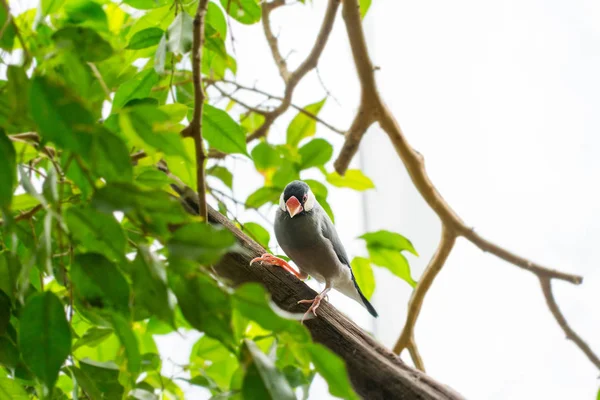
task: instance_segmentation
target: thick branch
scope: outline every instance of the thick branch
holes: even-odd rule
[[[201,63],[202,50],[204,43],[204,22],[209,0],[200,0],[194,20],[193,33],[192,66],[192,70],[194,93],[194,109],[192,121],[188,127],[182,132],[184,136],[188,135],[194,139],[196,159],[197,185],[200,215],[206,222],[208,217],[206,198],[205,167],[206,156],[202,134],[202,113],[205,96],[202,84]]]
[[[600,358],[593,352],[588,344],[570,327],[558,306],[553,295],[551,284],[551,278],[539,276],[541,277],[539,278],[541,286],[547,305],[555,319],[566,335],[566,338],[574,342],[595,366],[600,370]]]
[[[284,95],[281,104],[267,115],[264,122],[257,130],[247,137],[248,142],[266,135],[269,129],[276,119],[286,111],[290,107],[292,100],[292,96],[296,86],[306,74],[315,68],[326,44],[333,26],[340,0],[329,0],[324,19],[312,50],[304,61],[289,77],[286,81],[286,85]]]
[[[377,121],[390,139],[398,155],[402,160],[414,185],[423,198],[440,219],[443,225],[443,234],[437,251],[416,287],[409,303],[409,308],[405,325],[394,350],[398,354],[409,345],[412,355],[418,354],[413,339],[414,327],[425,295],[431,286],[433,281],[443,266],[454,244],[456,237],[462,236],[484,251],[490,252],[500,258],[535,274],[540,278],[548,304],[560,325],[596,366],[598,358],[590,349],[569,327],[543,285],[551,279],[557,279],[576,284],[582,283],[582,277],[550,269],[534,263],[482,238],[463,222],[441,195],[431,181],[425,169],[423,157],[409,145],[398,123],[377,92],[373,66],[369,56],[360,17],[357,0],[345,0],[342,11],[362,91],[362,97],[358,112],[346,137],[346,141],[334,165],[338,173],[343,175],[357,150],[361,139],[371,122]]]

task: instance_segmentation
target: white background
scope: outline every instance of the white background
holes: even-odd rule
[[[595,1],[447,1],[375,0],[364,22],[371,54],[380,71],[376,72],[380,91],[399,121],[410,143],[425,156],[428,173],[442,194],[462,218],[488,238],[524,256],[548,266],[585,276],[580,287],[558,281],[554,285],[556,298],[569,323],[596,351],[600,353],[600,278],[597,249],[600,238],[600,146],[598,109],[600,105],[600,4]],[[483,253],[464,240],[460,240],[426,298],[415,336],[429,374],[471,399],[596,399],[598,371],[572,343],[568,342],[547,308],[535,276]],[[362,195],[348,190],[331,188],[329,200],[337,217],[336,224],[350,256],[367,255],[358,237],[364,230],[391,229],[411,238],[421,257],[408,256],[416,280],[436,248],[441,224],[419,196],[384,134],[374,126],[362,144],[360,156],[365,173],[373,179],[377,188]],[[349,126],[358,101],[359,89],[340,16],[319,65],[320,76],[339,102],[329,98],[321,117],[343,129]],[[382,270],[377,270],[377,287],[373,302],[381,316],[375,321],[357,304],[334,292],[330,301],[391,348],[404,322],[410,286]],[[280,44],[293,69],[308,54],[323,14],[325,0],[314,0],[311,6],[297,4],[273,12],[272,28],[280,35]],[[240,81],[280,94],[282,87],[259,25],[245,27],[233,22]],[[235,171],[235,196],[243,199],[262,184],[262,177],[248,170],[248,161],[236,159],[227,162]],[[157,338],[162,353],[183,365],[197,335],[189,335],[184,342],[176,335]],[[299,85],[293,101],[301,106],[322,99],[325,94],[314,72]],[[291,113],[278,120],[270,134],[270,142],[282,142]],[[311,399],[328,399],[326,387],[321,380],[312,387]],[[319,126],[317,135],[334,141],[337,151],[342,142],[340,136]],[[255,212],[239,213],[241,221],[264,222]],[[12,2],[13,9],[24,10],[26,2]],[[190,388],[189,398],[205,396]],[[170,374],[176,370],[165,366],[164,373]],[[320,174],[312,171],[303,178]]]

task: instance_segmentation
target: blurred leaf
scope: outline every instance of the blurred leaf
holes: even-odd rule
[[[175,294],[182,312],[188,322],[196,329],[218,340],[230,349],[234,347],[231,319],[231,301],[229,295],[211,278],[197,271],[198,267],[179,263],[175,265],[171,263],[168,273],[169,286]]]
[[[132,170],[131,161],[128,150],[123,140],[108,130],[100,127],[96,132],[93,139],[93,145],[91,151],[90,169],[97,175],[104,178],[107,181],[131,181],[132,177]]]
[[[89,152],[91,145],[91,134],[95,128],[95,121],[90,112],[64,87],[44,77],[33,77],[30,94],[30,101],[31,113],[37,125],[42,139],[52,141],[61,148],[71,150],[85,158]],[[62,99],[58,103],[56,99]]]
[[[109,337],[113,333],[112,329],[92,327],[78,340],[73,344],[72,351],[74,351],[79,348],[83,346],[87,346],[94,347]]]
[[[285,332],[293,336],[296,341],[304,343],[309,341],[309,334],[305,327],[296,322],[302,318],[302,314],[294,314],[281,309],[271,301],[270,296],[260,284],[254,283],[246,283],[237,288],[233,296],[235,308],[243,315],[249,319],[255,321],[265,329],[278,333]]]
[[[53,13],[57,12],[64,4],[65,0],[40,0],[38,8],[36,17],[36,21],[40,21],[46,16]]]
[[[108,31],[108,23],[107,16],[101,5],[93,1],[79,0],[68,0],[65,5],[65,9],[67,17],[67,22],[70,24],[80,24],[94,28],[103,31]]]
[[[166,0],[124,0],[124,3],[134,8],[142,10],[148,10],[161,7],[169,2]]]
[[[99,212],[90,207],[83,208],[71,207],[66,211],[66,221],[69,229],[76,241],[82,244],[84,248],[91,252],[95,252],[103,254],[113,260],[124,260],[126,244],[126,237],[120,225],[113,215]]]
[[[243,224],[242,230],[247,234],[253,239],[260,244],[265,248],[269,248],[270,236],[268,231],[260,225],[252,222],[248,222]]]
[[[299,172],[295,165],[289,163],[285,163],[279,168],[275,172],[272,177],[272,182],[274,186],[282,191],[288,183],[295,180],[299,180],[300,178]]]
[[[4,337],[0,336],[0,364],[8,368],[15,368],[19,361],[19,353],[15,345],[8,337]],[[0,394],[0,400],[2,397]]]
[[[10,205],[13,195],[13,190],[16,185],[16,155],[14,147],[10,139],[6,135],[3,129],[0,127],[0,208]]]
[[[359,237],[365,240],[368,246],[376,247],[380,247],[392,250],[403,251],[408,251],[416,256],[420,256],[417,252],[410,241],[405,237],[403,235],[385,230],[381,230],[373,232],[369,232],[362,235]]]
[[[23,388],[20,383],[13,379],[4,376],[0,376],[0,400],[29,400],[30,398]]]
[[[371,5],[372,0],[359,0],[359,4],[361,19],[364,18],[368,11]]]
[[[7,51],[12,51],[13,45],[15,34],[15,29],[13,24],[9,23],[6,27],[3,34],[0,38],[0,48]],[[0,7],[0,27],[4,27],[6,23],[7,17],[8,15],[7,8],[3,7]]]
[[[154,66],[154,71],[158,74],[163,74],[165,71],[165,65],[167,50],[167,39],[165,34],[160,39],[157,49],[155,53]]]
[[[416,283],[411,276],[410,267],[408,262],[402,254],[396,250],[392,250],[380,247],[372,246],[367,246],[368,251],[372,262],[377,265],[385,268],[408,283],[413,287],[415,287]]]
[[[365,297],[370,300],[373,293],[375,289],[375,280],[373,271],[369,260],[365,258],[361,257],[355,257],[351,263],[352,270],[357,283]]]
[[[4,290],[3,284],[0,288],[0,336],[4,335],[7,329],[10,324],[10,318],[12,305],[11,304],[11,300],[7,293]],[[2,276],[5,274],[4,269],[7,268],[6,263],[2,254],[0,254],[0,279],[7,279],[2,283],[6,284],[6,283],[10,284],[8,277]]]
[[[193,18],[185,12],[179,12],[169,27],[167,33],[167,48],[173,53],[177,55],[182,55],[187,53],[192,49],[193,35]]]
[[[111,323],[118,338],[121,344],[125,348],[125,352],[127,359],[127,370],[133,375],[134,379],[140,371],[141,363],[141,357],[138,342],[127,320],[121,315],[114,313],[111,316]]]
[[[12,202],[11,209],[15,211],[20,211],[30,209],[34,207],[40,203],[38,199],[31,195],[26,193],[14,196]]]
[[[166,281],[166,273],[164,267],[158,259],[145,247],[140,247],[137,255],[131,266],[131,274],[134,296],[135,301],[140,303],[154,315],[164,321],[174,325],[174,317],[173,310],[169,301],[168,291]]]
[[[370,178],[366,177],[360,170],[353,170],[349,169],[351,170],[347,170],[344,176],[340,176],[337,172],[326,174],[326,178],[327,182],[337,187],[348,188],[360,191],[371,189],[375,187],[373,183]]]
[[[240,124],[247,134],[256,131],[264,123],[265,119],[264,115],[259,114],[254,112],[248,112],[240,116]]]
[[[205,103],[203,110],[202,120],[203,128],[203,136],[208,142],[212,148],[229,154],[240,153],[238,154],[248,155],[245,136],[240,126],[224,111]]]
[[[82,388],[93,400],[100,399],[121,399],[124,392],[124,388],[119,382],[119,369],[117,365],[111,362],[102,363],[87,359],[79,361],[79,368],[75,367],[69,367],[73,372],[76,378],[77,382]]]
[[[229,389],[232,378],[239,365],[238,359],[232,354],[230,350],[218,341],[207,336],[202,336],[194,345],[190,357],[190,364],[192,367],[192,371],[201,370],[223,390]],[[192,381],[198,377],[193,375]]]
[[[255,0],[243,0],[235,1],[225,0],[221,0],[220,2],[222,6],[230,16],[239,22],[243,24],[253,24],[261,20],[261,8]]]
[[[286,143],[296,148],[303,139],[314,135],[316,131],[316,120],[301,112],[298,113],[291,122],[287,130],[287,136]],[[303,107],[304,110],[316,116],[324,105],[327,98],[324,98],[323,100]]]
[[[279,203],[279,198],[281,193],[280,189],[272,187],[262,187],[250,195],[246,201],[246,207],[251,208],[258,208],[267,203],[270,202],[277,204]]]
[[[97,62],[102,61],[110,57],[113,52],[111,45],[106,41],[93,29],[81,26],[69,26],[60,29],[51,36],[59,48],[66,48],[75,52],[83,61],[90,62]]]
[[[135,182],[144,185],[151,188],[161,189],[165,188],[169,185],[170,181],[166,174],[152,167],[144,170],[136,177]]]
[[[125,104],[134,99],[140,99],[148,97],[150,95],[152,87],[158,82],[159,78],[154,69],[145,69],[137,74],[131,79],[122,84],[115,93],[113,104],[113,112],[124,106]]]
[[[231,232],[219,226],[215,226],[205,223],[190,223],[176,230],[166,246],[169,250],[170,258],[178,258],[196,261],[202,264],[207,265],[215,263],[228,251],[236,244],[235,238]]]
[[[220,166],[215,165],[206,170],[207,174],[215,177],[222,181],[228,188],[232,189],[233,183],[233,175],[227,168]]]
[[[329,392],[334,396],[346,399],[361,399],[354,391],[350,383],[344,362],[342,359],[326,347],[317,343],[312,343],[306,347],[311,356],[312,361],[318,373],[327,381],[329,388]]]
[[[274,364],[257,346],[254,342],[246,339],[243,345],[242,351],[245,355],[246,363],[249,364],[244,380],[242,392],[245,400],[255,399],[260,400],[267,398],[282,400],[291,399],[296,400],[294,393],[282,372],[277,369]]]
[[[71,334],[63,306],[57,296],[50,292],[36,293],[28,299],[21,313],[19,335],[19,342],[23,360],[29,368],[49,389],[53,387],[58,377],[59,370],[69,354],[71,349]]]
[[[113,309],[122,313],[128,316],[130,293],[129,286],[125,278],[114,264],[102,255],[94,253],[76,254],[71,270],[71,277],[75,291],[81,299],[88,305],[101,309]]]
[[[209,2],[207,11],[205,19],[206,23],[210,25],[214,29],[218,32],[218,33],[223,39],[227,37],[227,23],[224,15],[219,6],[212,2]]]
[[[324,165],[331,157],[333,153],[333,148],[331,144],[324,139],[313,139],[299,149],[299,153],[302,159],[300,166],[300,169],[307,169],[312,167]]]
[[[152,146],[156,150],[169,155],[178,156],[188,161],[191,161],[188,156],[179,134],[181,127],[178,121],[173,121],[168,114],[152,105],[137,105],[139,106],[129,107],[120,113],[119,123],[123,132],[132,145],[142,148],[148,147],[146,145]]]
[[[162,29],[154,27],[150,27],[135,33],[130,40],[128,46],[125,48],[128,49],[135,50],[147,48],[155,45],[159,43],[164,33]]]

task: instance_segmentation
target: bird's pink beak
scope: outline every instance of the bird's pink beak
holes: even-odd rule
[[[286,203],[286,207],[291,218],[292,218],[299,213],[303,211],[303,208],[301,204],[295,196],[291,196],[287,201]]]

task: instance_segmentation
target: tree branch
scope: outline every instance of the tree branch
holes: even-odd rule
[[[297,85],[306,74],[315,68],[326,44],[333,26],[340,0],[329,0],[324,19],[314,45],[311,51],[304,61],[294,72],[290,74],[287,80],[284,79],[286,83],[284,94],[281,104],[271,112],[265,116],[265,121],[257,130],[247,137],[247,142],[249,142],[266,135],[269,129],[276,119],[286,111],[290,107],[294,90]]]
[[[276,1],[268,2],[264,1],[262,4],[262,23],[265,36],[273,57],[278,68],[280,75],[286,84],[290,78],[290,71],[289,71],[285,60],[280,53],[278,45],[278,38],[273,33],[270,24],[270,12],[281,6],[285,5],[285,0],[274,0]]]
[[[503,248],[482,238],[463,222],[441,195],[431,181],[425,169],[423,156],[409,145],[398,123],[377,91],[373,65],[369,56],[359,12],[358,0],[344,0],[342,12],[362,92],[361,101],[358,112],[346,136],[345,142],[339,155],[334,164],[336,170],[341,176],[345,173],[352,158],[356,154],[361,140],[370,125],[374,122],[378,122],[391,141],[398,155],[403,162],[414,185],[428,205],[439,217],[443,225],[442,236],[438,249],[417,285],[410,300],[405,325],[393,350],[398,354],[408,347],[414,360],[419,355],[413,340],[414,329],[424,298],[438,273],[444,265],[457,237],[462,236],[484,251],[489,252],[512,264],[535,274],[540,280],[549,307],[560,325],[567,334],[600,370],[598,358],[576,333],[572,331],[559,311],[549,289],[549,283],[551,279],[563,280],[575,284],[582,283],[582,277],[547,268],[514,254]]]
[[[184,137],[189,136],[194,139],[196,159],[197,183],[200,216],[207,222],[208,212],[206,198],[205,167],[207,156],[204,148],[204,144],[202,134],[202,113],[205,96],[202,84],[201,63],[202,50],[204,43],[204,22],[209,0],[200,0],[194,20],[193,30],[192,67],[192,72],[194,92],[194,107],[193,118],[189,125],[182,133]]]

